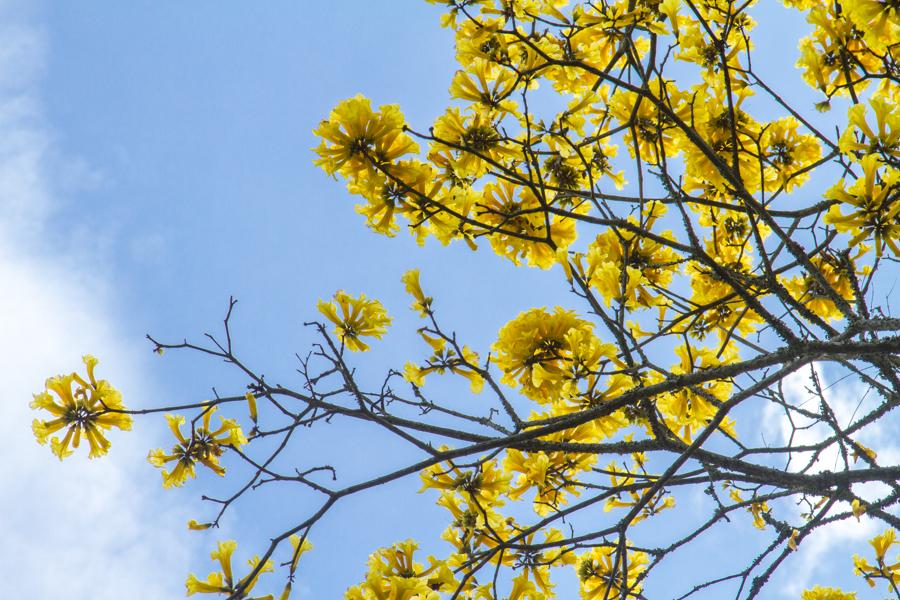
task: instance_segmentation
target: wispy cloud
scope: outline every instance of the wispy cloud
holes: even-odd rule
[[[58,251],[66,245],[47,242],[65,235],[50,219],[55,206],[54,190],[72,176],[72,170],[62,173],[54,166],[52,128],[43,122],[38,85],[46,46],[39,29],[22,16],[28,4],[0,0],[0,284],[0,366],[3,408],[0,429],[4,457],[0,462],[0,575],[5,597],[30,598],[155,599],[181,596],[191,548],[184,545],[185,514],[159,490],[158,474],[147,468],[143,458],[151,442],[147,433],[113,434],[113,449],[108,457],[90,462],[80,455],[61,464],[46,448],[37,445],[29,429],[33,416],[27,406],[32,394],[41,390],[45,377],[79,368],[81,353],[90,352],[101,358],[102,375],[115,383],[133,406],[152,386],[142,375],[135,340],[124,340],[110,314],[113,307],[109,283],[94,274],[71,248],[64,254]]]

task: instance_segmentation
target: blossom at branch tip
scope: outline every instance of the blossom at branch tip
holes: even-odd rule
[[[354,179],[364,173],[373,173],[404,155],[418,151],[417,145],[404,131],[404,119],[397,105],[383,105],[377,112],[372,110],[370,101],[361,95],[340,102],[326,119],[312,132],[323,140],[315,150],[319,157],[314,163],[331,175],[338,173],[347,178]]]
[[[61,460],[73,454],[83,436],[90,445],[89,459],[106,455],[111,444],[104,435],[104,431],[115,427],[122,430],[130,430],[132,426],[132,417],[126,413],[120,392],[111,386],[107,380],[96,380],[94,370],[99,361],[91,355],[85,355],[83,359],[87,373],[87,380],[76,373],[52,377],[46,380],[44,392],[34,395],[30,408],[37,410],[45,410],[54,417],[49,420],[34,419],[32,429],[38,443],[45,445],[49,440],[52,452]],[[53,434],[62,430],[66,432],[61,440]]]
[[[334,294],[332,302],[319,301],[317,306],[319,311],[335,325],[334,334],[339,337],[344,346],[353,351],[365,351],[369,349],[369,345],[362,341],[361,337],[373,337],[380,340],[392,321],[381,303],[375,299],[367,299],[364,293],[355,298],[343,291],[339,291]]]
[[[162,469],[163,487],[168,488],[182,486],[188,478],[196,477],[195,464],[200,463],[219,475],[224,477],[225,471],[219,461],[226,447],[231,446],[236,448],[246,444],[247,440],[236,420],[220,417],[220,426],[214,429],[211,425],[211,418],[216,409],[215,405],[204,409],[201,424],[191,423],[189,436],[183,435],[181,428],[185,423],[185,418],[180,415],[167,414],[166,418],[170,429],[177,441],[168,454],[161,448],[149,451],[148,461],[154,466]],[[176,462],[174,467],[170,472],[164,468],[170,462]]]
[[[412,296],[414,301],[411,307],[414,310],[423,318],[427,318],[433,298],[425,295],[421,287],[420,280],[420,273],[419,269],[412,269],[404,273],[401,280],[405,287],[406,292]]]

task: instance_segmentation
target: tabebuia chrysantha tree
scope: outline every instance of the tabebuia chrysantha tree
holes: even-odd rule
[[[440,316],[441,299],[428,295],[430,272],[408,271],[401,280],[421,321],[422,354],[400,362],[373,390],[359,379],[369,347],[385,335],[392,321],[381,301],[341,291],[318,304],[317,343],[300,365],[301,384],[290,386],[265,379],[232,350],[230,304],[223,334],[199,343],[151,340],[156,351],[184,349],[224,360],[246,379],[246,389],[173,407],[129,411],[112,385],[95,377],[96,358],[86,357],[87,374],[54,377],[34,400],[36,437],[62,459],[86,442],[93,457],[108,452],[108,429],[130,429],[132,417],[166,413],[174,445],[148,453],[167,487],[189,484],[199,468],[225,476],[230,464],[245,466],[231,496],[208,522],[190,521],[191,529],[208,529],[250,489],[274,481],[303,486],[321,497],[318,505],[273,538],[246,567],[232,566],[235,541],[220,541],[212,554],[217,570],[204,579],[189,575],[186,592],[231,598],[287,598],[318,527],[344,498],[402,478],[420,478],[425,494],[446,511],[438,554],[426,555],[400,531],[395,545],[373,550],[363,579],[346,581],[348,600],[539,599],[562,597],[565,580],[586,600],[671,597],[766,597],[768,582],[815,531],[870,520],[881,528],[867,552],[833,548],[831,558],[883,594],[900,598],[900,573],[895,536],[900,489],[897,456],[878,447],[900,401],[900,320],[890,317],[889,289],[900,253],[900,4],[886,0],[783,0],[788,8],[805,13],[811,32],[799,41],[793,82],[772,84],[769,66],[754,60],[757,22],[777,13],[755,0],[430,0],[444,9],[441,25],[455,31],[458,69],[449,86],[448,106],[432,124],[407,123],[398,104],[375,107],[363,94],[341,101],[317,127],[316,165],[345,183],[369,229],[390,237],[406,231],[420,243],[461,244],[543,273],[547,286],[571,290],[570,303],[511,314],[490,348],[469,347]],[[296,430],[357,421],[405,440],[418,456],[402,468],[374,469],[366,480],[346,481],[326,466],[329,458],[297,452]],[[680,569],[680,581],[657,582],[656,573],[708,536],[750,524],[758,528],[759,553],[729,563],[728,551],[718,558],[730,571],[714,578],[695,560]],[[801,592],[804,600],[853,599],[856,593],[818,586]],[[428,390],[437,378],[459,380],[469,392],[436,398]],[[835,398],[822,375],[853,382],[854,398]],[[782,436],[772,441],[759,434],[761,420],[778,421]],[[804,85],[818,95],[814,102],[793,101]]]

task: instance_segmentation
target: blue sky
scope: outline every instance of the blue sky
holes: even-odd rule
[[[504,322],[526,307],[573,303],[560,280],[536,270],[518,269],[487,252],[472,253],[464,246],[418,248],[410,237],[382,238],[366,230],[343,186],[312,166],[313,128],[339,100],[363,91],[375,104],[399,102],[409,122],[426,128],[446,104],[453,70],[452,35],[438,26],[439,10],[421,1],[316,3],[129,2],[53,3],[1,0],[0,9],[0,151],[0,188],[10,200],[0,201],[0,273],[13,291],[0,311],[0,334],[14,341],[3,356],[16,375],[5,402],[25,402],[48,375],[75,369],[82,352],[98,354],[103,375],[124,389],[130,406],[196,401],[213,388],[239,390],[243,382],[210,361],[169,353],[160,360],[142,339],[147,332],[172,341],[217,329],[231,295],[240,299],[233,327],[243,356],[274,380],[295,382],[293,352],[305,352],[312,337],[301,323],[315,317],[315,301],[340,288],[381,298],[395,318],[394,335],[372,353],[366,368],[377,374],[422,352],[399,278],[408,268],[421,267],[427,291],[436,297],[441,317],[474,346],[485,351]],[[159,474],[143,460],[148,448],[170,443],[156,421],[139,420],[134,436],[116,436],[109,460],[61,465],[30,438],[28,410],[16,406],[4,426],[22,460],[0,469],[0,480],[15,482],[0,493],[0,506],[17,521],[0,544],[0,577],[24,597],[47,598],[69,591],[72,597],[147,598],[179,597],[187,570],[205,574],[215,539],[234,536],[248,552],[301,518],[310,505],[303,494],[281,489],[266,500],[238,505],[221,532],[188,533],[184,521],[211,514],[198,498],[209,477],[165,495],[159,488]],[[299,598],[335,598],[361,575],[367,554],[379,546],[410,537],[436,539],[445,519],[429,498],[415,495],[419,480],[413,478],[343,503],[312,536],[318,550],[304,558]],[[348,479],[401,450],[394,440],[367,437],[363,429],[336,428],[310,440],[310,447],[342,447],[338,459]],[[765,32],[761,57],[772,61],[775,82],[791,74],[794,40],[802,23],[782,11]],[[697,550],[697,559],[715,562],[715,545]],[[821,546],[861,537],[852,531]],[[40,559],[54,551],[50,570]]]

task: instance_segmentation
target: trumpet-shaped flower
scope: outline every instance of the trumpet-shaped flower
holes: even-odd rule
[[[412,307],[422,318],[426,318],[431,307],[432,298],[425,295],[421,287],[420,280],[420,272],[417,268],[408,271],[403,275],[401,280],[405,287],[406,292],[410,294],[414,299]]]

